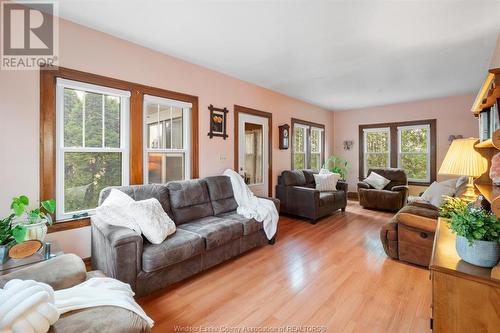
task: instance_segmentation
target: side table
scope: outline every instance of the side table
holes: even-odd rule
[[[43,247],[34,254],[28,257],[20,259],[15,259],[9,258],[4,264],[0,264],[0,275],[4,275],[11,272],[24,267],[48,260],[56,256],[62,255],[63,252],[57,242],[43,242]]]

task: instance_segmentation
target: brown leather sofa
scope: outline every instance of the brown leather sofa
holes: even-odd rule
[[[438,208],[430,204],[422,202],[413,202],[403,207],[390,221],[381,228],[380,237],[384,250],[389,257],[422,266],[428,267],[429,265],[432,252],[434,237],[439,214]]]
[[[262,223],[236,214],[237,206],[229,177],[223,176],[217,176],[201,179],[173,182],[163,185],[157,184],[116,187],[136,200],[156,198],[161,204],[166,213],[173,219],[177,226],[177,231],[160,244],[154,245],[132,230],[122,227],[109,225],[95,216],[91,217],[92,250],[92,266],[109,276],[130,284],[138,296],[142,296],[175,283],[239,255],[253,248],[270,243],[274,243],[274,239],[269,241],[264,232]],[[112,188],[105,188],[100,195],[100,204],[108,195]],[[268,198],[273,201],[279,211],[279,200]]]
[[[368,170],[368,176],[372,171],[390,180],[390,182],[384,189],[380,190],[376,189],[364,181],[358,181],[358,193],[360,205],[366,208],[390,211],[397,211],[403,207],[406,203],[409,191],[407,177],[405,171],[401,169],[391,168],[382,168],[380,169],[372,168]]]
[[[280,201],[280,212],[294,215],[306,218],[314,225],[319,218],[329,215],[337,210],[345,211],[347,203],[347,194],[348,184],[342,181],[338,181],[336,191],[328,192],[321,192],[315,189],[314,172],[310,170],[296,170],[290,171],[286,170],[278,178],[278,183],[276,187],[276,196]]]

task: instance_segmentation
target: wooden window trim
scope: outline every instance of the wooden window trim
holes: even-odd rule
[[[234,169],[238,171],[239,165],[239,147],[238,149],[239,137],[238,129],[239,123],[239,114],[242,113],[268,118],[268,162],[269,166],[268,175],[268,195],[272,197],[272,190],[273,186],[272,175],[273,175],[272,170],[272,113],[262,111],[238,105],[234,105]]]
[[[411,121],[373,124],[359,125],[359,180],[364,179],[364,139],[363,130],[371,128],[390,128],[390,139],[391,143],[390,154],[390,166],[393,168],[397,168],[398,160],[398,147],[397,128],[401,126],[430,125],[430,136],[431,134],[430,143],[430,182],[417,182],[409,181],[408,185],[428,186],[436,180],[436,133],[437,135],[436,126],[437,122],[436,119],[427,119],[425,120]]]
[[[325,147],[326,135],[325,125],[295,118],[291,118],[291,137],[290,135],[291,141],[291,169],[294,170],[294,155],[295,151],[294,144],[294,125],[297,124],[312,127],[319,128],[323,130],[322,140],[321,144],[322,154],[322,161],[320,161],[320,165],[323,165],[326,157]],[[311,152],[308,145],[305,150],[306,154],[306,161],[310,161],[310,156]],[[306,169],[311,166],[305,165]],[[306,142],[309,146],[308,140],[306,138]],[[311,136],[307,132],[307,137]]]
[[[191,116],[191,178],[199,178],[199,132],[198,97],[108,77],[61,67],[54,69],[40,69],[40,201],[55,197],[56,185],[56,90],[57,78],[61,78],[123,90],[131,91],[130,104],[130,162],[130,185],[143,184],[143,98],[145,94],[192,103]],[[83,218],[60,221],[49,227],[49,232],[59,231],[83,227],[90,225],[90,218]]]

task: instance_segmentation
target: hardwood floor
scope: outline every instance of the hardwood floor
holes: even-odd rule
[[[345,213],[338,212],[314,225],[288,217],[281,217],[276,245],[261,247],[162,291],[138,300],[144,309],[155,321],[154,332],[175,332],[175,326],[190,327],[191,332],[213,329],[217,332],[229,331],[229,327],[251,328],[260,328],[262,332],[269,332],[287,326],[319,326],[317,331],[336,332],[429,332],[431,286],[427,270],[388,259],[379,240],[379,229],[393,214],[362,209],[356,202],[350,201]]]

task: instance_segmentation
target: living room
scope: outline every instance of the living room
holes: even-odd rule
[[[33,332],[310,331],[337,332],[495,332],[500,324],[499,212],[498,173],[500,73],[500,23],[493,13],[500,13],[499,1],[394,2],[390,1],[296,1],[194,2],[196,1],[115,1],[2,1],[2,59],[0,72],[1,148],[4,157],[0,173],[1,248],[0,299],[0,331]],[[19,312],[25,289],[39,290],[49,300]],[[39,318],[52,310],[44,325],[23,318]],[[462,224],[471,213],[481,226]]]

